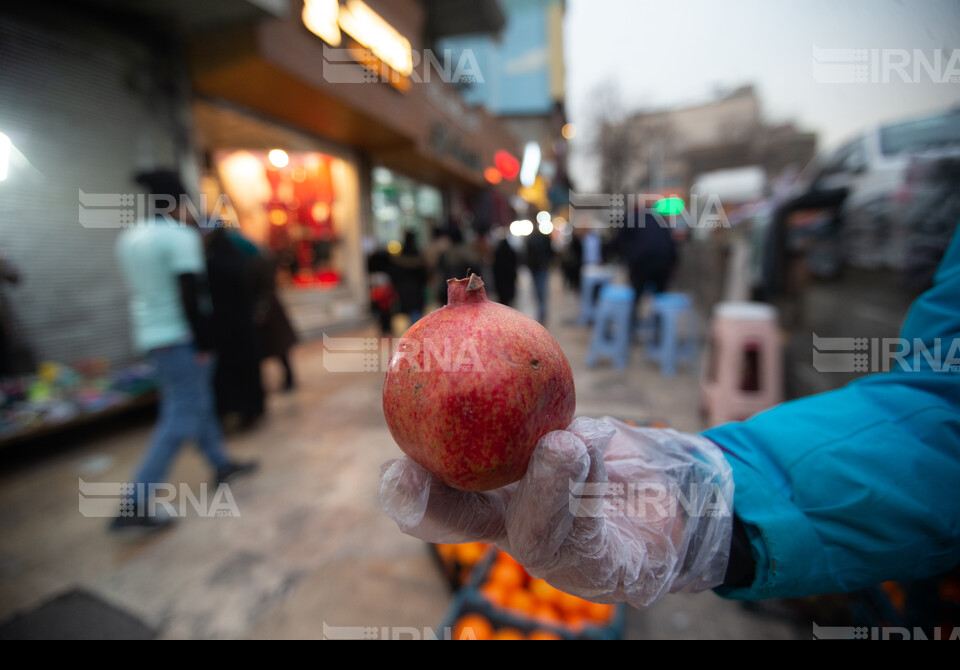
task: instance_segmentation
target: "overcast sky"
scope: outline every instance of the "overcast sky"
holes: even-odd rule
[[[596,170],[585,154],[592,136],[591,122],[596,116],[597,87],[609,82],[616,87],[623,109],[666,108],[708,100],[716,91],[753,83],[758,89],[764,115],[769,122],[794,121],[800,128],[818,132],[821,148],[832,146],[867,125],[905,118],[960,105],[960,83],[935,83],[922,67],[918,78],[913,75],[918,52],[932,64],[939,49],[942,59],[940,70],[960,74],[960,0],[568,0],[565,31],[568,116],[579,126],[571,169],[578,184],[593,185]],[[814,59],[814,49],[878,49],[867,54],[868,79],[890,73],[889,83],[823,83],[825,79],[844,76],[843,63],[838,70],[821,55]],[[904,52],[911,59],[906,68],[914,82],[904,84],[896,71],[882,66],[884,53],[889,62],[896,62]],[[848,68],[854,61],[839,55]]]

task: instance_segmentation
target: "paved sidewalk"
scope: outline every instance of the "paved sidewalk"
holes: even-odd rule
[[[323,369],[321,341],[300,346],[293,357],[301,385],[294,394],[271,393],[268,419],[250,431],[229,437],[229,450],[238,457],[260,459],[261,472],[230,487],[240,516],[204,518],[191,511],[171,529],[144,540],[128,541],[107,533],[105,519],[86,518],[78,512],[78,482],[124,482],[130,475],[151,432],[149,420],[89,438],[37,460],[0,469],[0,623],[76,588],[116,606],[164,638],[322,638],[324,626],[436,628],[450,602],[445,583],[422,542],[402,535],[379,508],[377,497],[380,464],[401,455],[387,431],[380,406],[382,372],[330,373]],[[636,355],[623,374],[603,364],[590,371],[583,365],[590,331],[576,327],[577,298],[561,288],[558,276],[554,278],[550,328],[567,353],[575,372],[579,415],[611,415],[639,421],[658,420],[681,430],[700,430],[697,376],[688,371],[669,381]],[[628,638],[783,638],[810,637],[791,623],[749,613],[743,607],[709,594],[671,597],[646,612],[630,611]],[[211,476],[196,451],[187,447],[176,464],[171,481],[198,492]],[[522,276],[520,309],[533,314],[529,277]],[[280,370],[267,368],[269,388],[279,388]],[[374,337],[373,327],[351,335]]]

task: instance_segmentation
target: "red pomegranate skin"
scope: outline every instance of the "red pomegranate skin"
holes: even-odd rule
[[[466,491],[492,490],[521,480],[540,437],[551,431],[567,428],[573,420],[576,402],[572,370],[559,345],[542,325],[516,310],[488,300],[480,277],[473,275],[467,279],[448,281],[448,305],[417,321],[398,342],[384,379],[383,412],[392,435],[403,452],[449,486]]]

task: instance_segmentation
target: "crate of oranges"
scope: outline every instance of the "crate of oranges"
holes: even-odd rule
[[[449,584],[451,590],[456,591],[462,588],[468,583],[475,568],[484,558],[491,549],[490,545],[482,543],[466,543],[464,544],[430,544],[432,552]]]
[[[452,629],[453,639],[617,639],[621,637],[624,612],[621,606],[594,603],[560,591],[543,580],[531,577],[519,563],[503,551],[491,550],[475,569],[466,587],[459,592],[453,603],[446,622]],[[472,636],[466,633],[468,627],[472,632]]]
[[[455,640],[561,640],[574,638],[550,627],[537,625],[531,622],[506,616],[488,603],[464,591],[456,597],[442,628],[446,639]]]

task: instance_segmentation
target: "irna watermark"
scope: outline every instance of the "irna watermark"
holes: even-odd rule
[[[690,196],[689,203],[677,198],[665,199],[662,194],[614,194],[608,193],[592,194],[569,192],[569,197],[573,227],[586,229],[633,228],[642,228],[648,225],[655,225],[661,228],[703,228],[708,229],[729,228],[730,224],[719,194],[695,194]],[[671,206],[660,208],[659,204],[668,202]]]
[[[451,627],[444,627],[437,629],[428,627],[420,628],[405,626],[332,626],[322,621],[322,635],[324,640],[478,640],[477,632],[472,627],[464,627],[455,632]]]
[[[240,518],[240,512],[228,484],[223,483],[216,487],[212,493],[206,483],[200,483],[198,492],[185,483],[178,486],[167,483],[147,484],[119,483],[91,483],[79,479],[79,511],[82,516],[95,518],[132,517],[185,517],[192,514],[199,517]]]
[[[366,338],[332,337],[323,334],[322,364],[325,370],[332,372],[384,372],[397,369],[408,369],[414,372],[484,372],[485,368],[475,342],[470,337],[456,342],[451,338],[436,339],[432,338],[423,339],[401,338],[396,341],[396,348],[391,348],[390,339]]]
[[[912,84],[927,83],[952,84],[960,83],[960,49],[934,49],[930,50],[894,48],[821,48],[815,45],[812,48],[812,75],[815,82],[830,84],[880,84],[901,83]]]
[[[700,484],[692,483],[685,487],[676,484],[607,482],[597,483],[581,483],[570,481],[568,510],[576,517],[627,517],[656,522],[682,515],[692,518],[731,516],[730,508],[719,485],[715,483]]]
[[[813,333],[813,366],[818,372],[831,373],[874,373],[895,370],[909,372],[924,370],[939,372],[960,373],[960,338],[948,339],[935,338],[930,342],[917,338],[821,337]]]
[[[79,190],[79,222],[84,228],[107,229],[129,228],[152,225],[159,222],[169,225],[187,226],[177,215],[178,209],[197,223],[199,227],[223,227],[232,217],[233,210],[228,196],[221,194],[213,201],[203,194],[197,201],[185,194],[179,196],[136,193],[89,193]]]
[[[469,85],[484,84],[484,79],[477,58],[472,50],[466,50],[456,53],[449,49],[437,52],[425,48],[422,52],[411,50],[402,71],[387,65],[373,50],[366,48],[335,48],[323,45],[322,75],[325,81],[336,84],[358,84],[387,83],[403,89],[418,84],[428,84],[433,81],[459,85]]]
[[[926,631],[918,627],[913,628],[890,626],[875,627],[857,626],[820,626],[814,621],[813,626],[813,639],[822,640],[948,640],[960,640],[960,627],[953,627],[945,632],[940,626]]]

